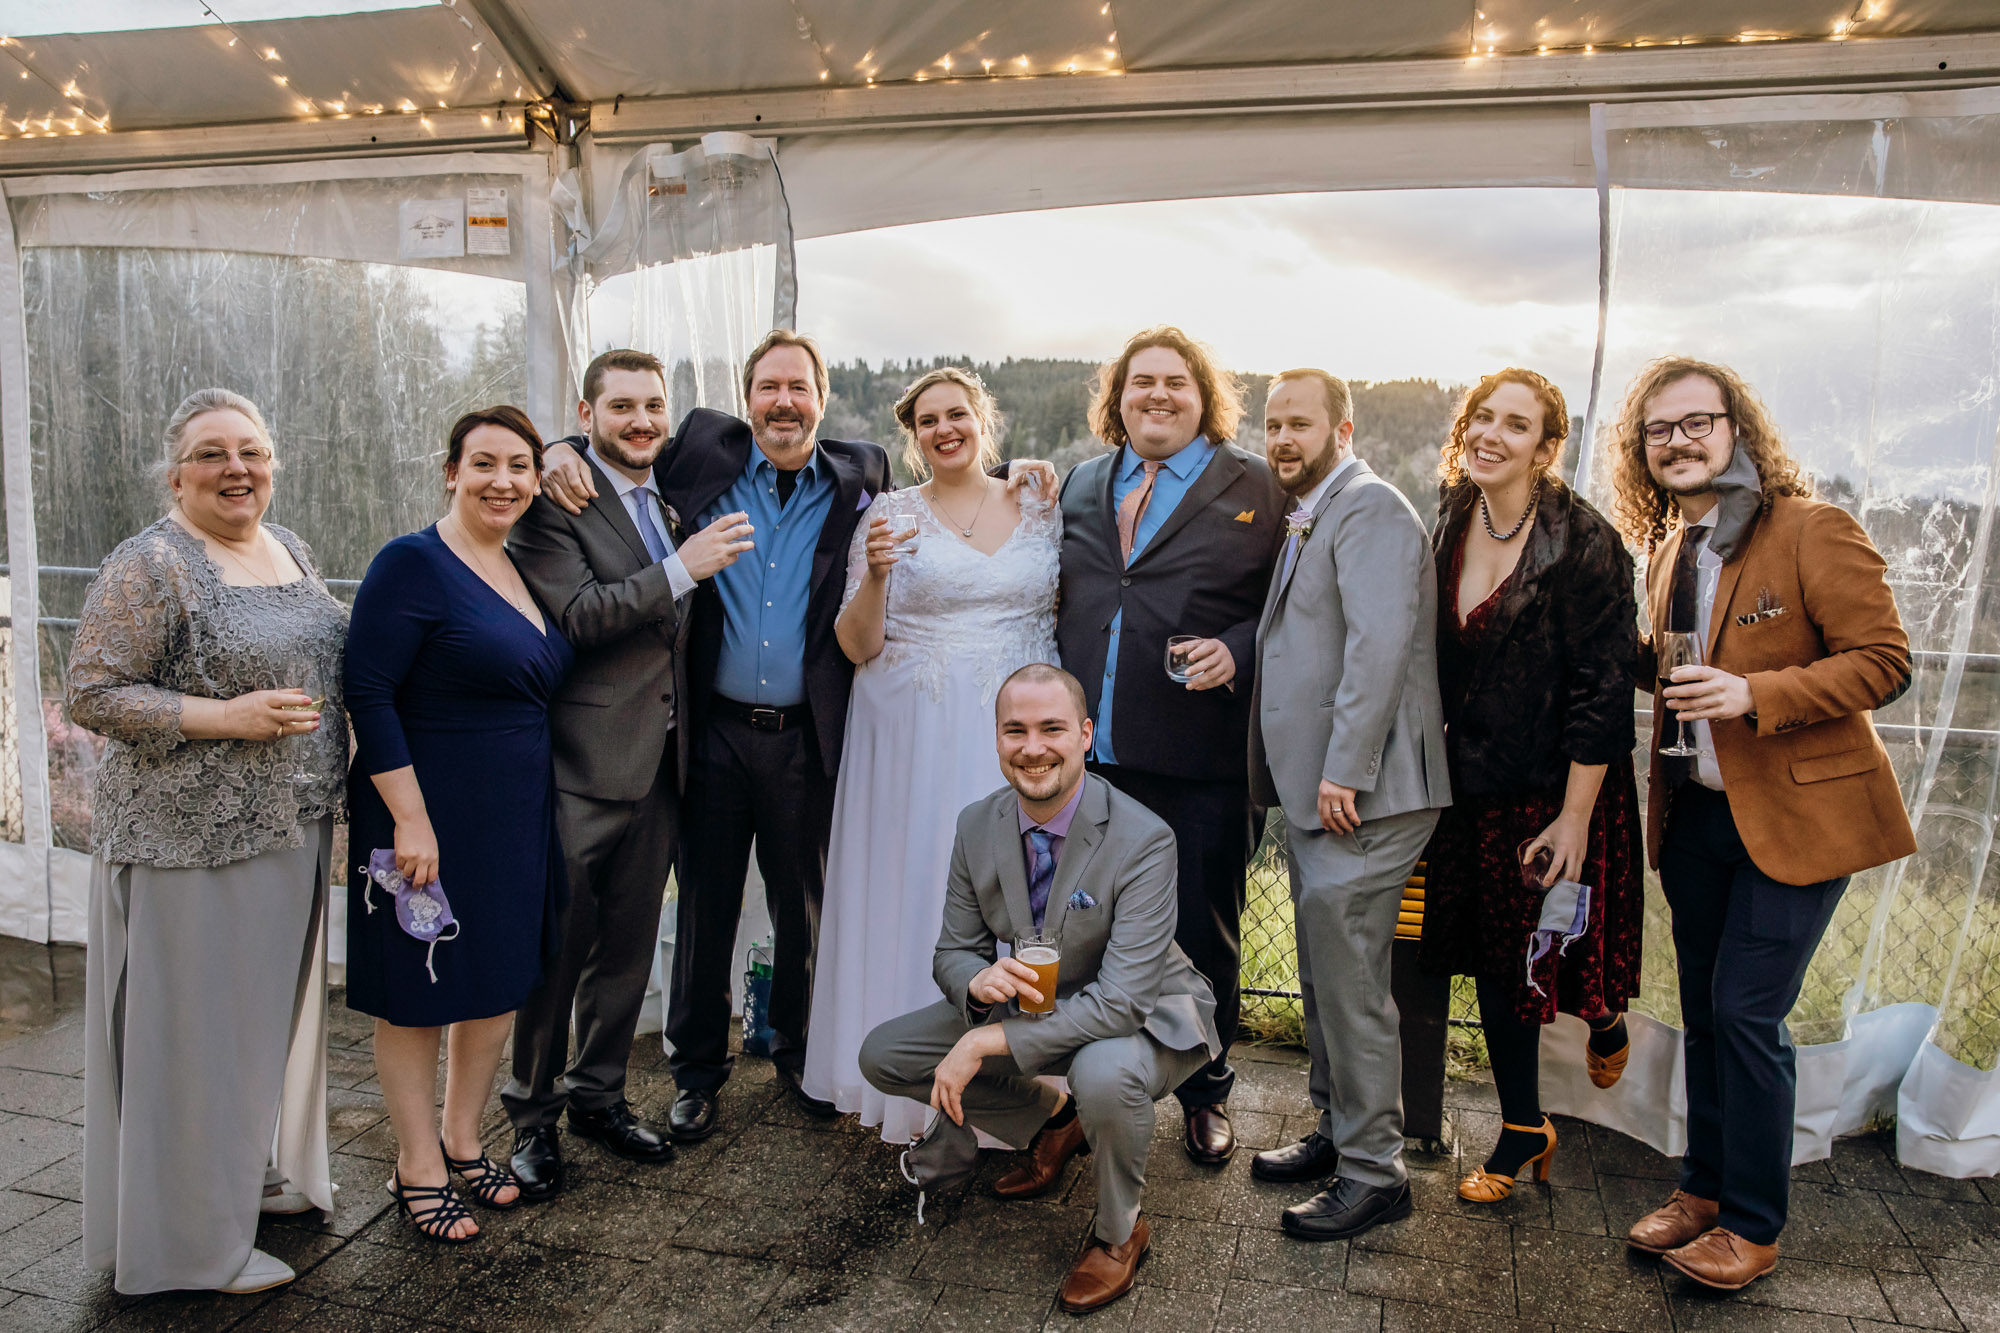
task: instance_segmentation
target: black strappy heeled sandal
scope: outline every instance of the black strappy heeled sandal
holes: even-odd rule
[[[459,1220],[472,1220],[472,1215],[449,1183],[438,1187],[410,1186],[400,1181],[399,1174],[392,1173],[386,1187],[412,1225],[424,1236],[438,1243],[463,1244],[478,1239],[482,1232],[453,1236],[449,1229]],[[419,1214],[413,1203],[435,1200],[435,1204]]]
[[[484,1155],[471,1159],[455,1159],[448,1153],[440,1137],[440,1151],[448,1170],[457,1174],[463,1179],[473,1200],[481,1206],[496,1211],[507,1211],[518,1207],[523,1200],[518,1180],[510,1170],[503,1169]],[[516,1198],[503,1202],[498,1199],[499,1192],[510,1185],[516,1188]]]

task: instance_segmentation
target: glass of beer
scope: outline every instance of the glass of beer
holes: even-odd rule
[[[1166,672],[1169,678],[1177,683],[1186,684],[1193,680],[1195,673],[1189,661],[1195,648],[1201,641],[1200,636],[1186,635],[1177,635],[1169,638],[1166,643]]]
[[[1014,944],[1013,956],[1034,970],[1036,977],[1034,987],[1044,998],[1038,1005],[1022,995],[1017,1001],[1021,1014],[1039,1016],[1053,1012],[1055,1008],[1061,950],[1058,938],[1051,935],[1032,934],[1020,937]]]

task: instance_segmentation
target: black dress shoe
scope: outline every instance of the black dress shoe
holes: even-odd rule
[[[676,1142],[689,1143],[701,1141],[712,1135],[717,1128],[717,1102],[714,1093],[693,1089],[684,1089],[679,1092],[671,1106],[668,1117],[668,1132]]]
[[[1296,1143],[1256,1153],[1251,1160],[1251,1173],[1255,1178],[1267,1181],[1285,1183],[1321,1178],[1337,1171],[1339,1158],[1337,1150],[1331,1142],[1314,1131]]]
[[[1385,1187],[1367,1185],[1347,1178],[1339,1178],[1333,1187],[1283,1211],[1280,1222],[1285,1233],[1307,1241],[1330,1241],[1348,1238],[1363,1233],[1377,1224],[1406,1218],[1412,1210],[1412,1198],[1408,1181]]]
[[[661,1134],[638,1120],[627,1102],[620,1101],[604,1108],[584,1110],[571,1106],[568,1112],[568,1126],[572,1133],[596,1141],[607,1150],[620,1157],[641,1162],[662,1162],[672,1157],[673,1147]]]
[[[836,1119],[842,1114],[834,1103],[811,1096],[804,1089],[798,1075],[781,1066],[775,1066],[776,1081],[808,1116],[819,1119]]]
[[[1234,1132],[1225,1105],[1219,1103],[1186,1108],[1184,1147],[1189,1158],[1200,1165],[1222,1165],[1232,1157],[1236,1147]]]
[[[548,1125],[517,1129],[510,1166],[517,1181],[521,1199],[530,1202],[543,1202],[556,1196],[563,1188],[564,1168],[556,1125]]]

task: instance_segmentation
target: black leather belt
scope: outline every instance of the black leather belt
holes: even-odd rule
[[[757,730],[776,732],[786,728],[805,725],[810,719],[809,707],[804,704],[782,707],[753,706],[717,694],[712,696],[712,703],[718,711],[741,720]]]

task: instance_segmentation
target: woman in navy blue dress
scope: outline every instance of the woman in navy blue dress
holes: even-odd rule
[[[467,414],[453,426],[444,467],[451,509],[436,526],[390,541],[373,560],[356,598],[347,644],[346,693],[358,747],[350,779],[350,861],[348,900],[348,1005],[376,1017],[375,1063],[400,1152],[387,1188],[422,1234],[439,1241],[470,1241],[479,1230],[449,1180],[457,1172],[476,1202],[504,1210],[520,1202],[512,1174],[483,1155],[478,1131],[514,1014],[558,949],[565,889],[556,831],[548,703],[573,661],[572,650],[518,576],[502,543],[539,490],[543,443],[520,409],[503,406]],[[448,1028],[448,1073],[441,1131],[433,1110],[440,1034]],[[406,932],[405,919],[437,926],[440,888],[456,926],[423,931],[435,944]],[[398,910],[398,884],[421,892]],[[374,883],[366,870],[377,851]]]

